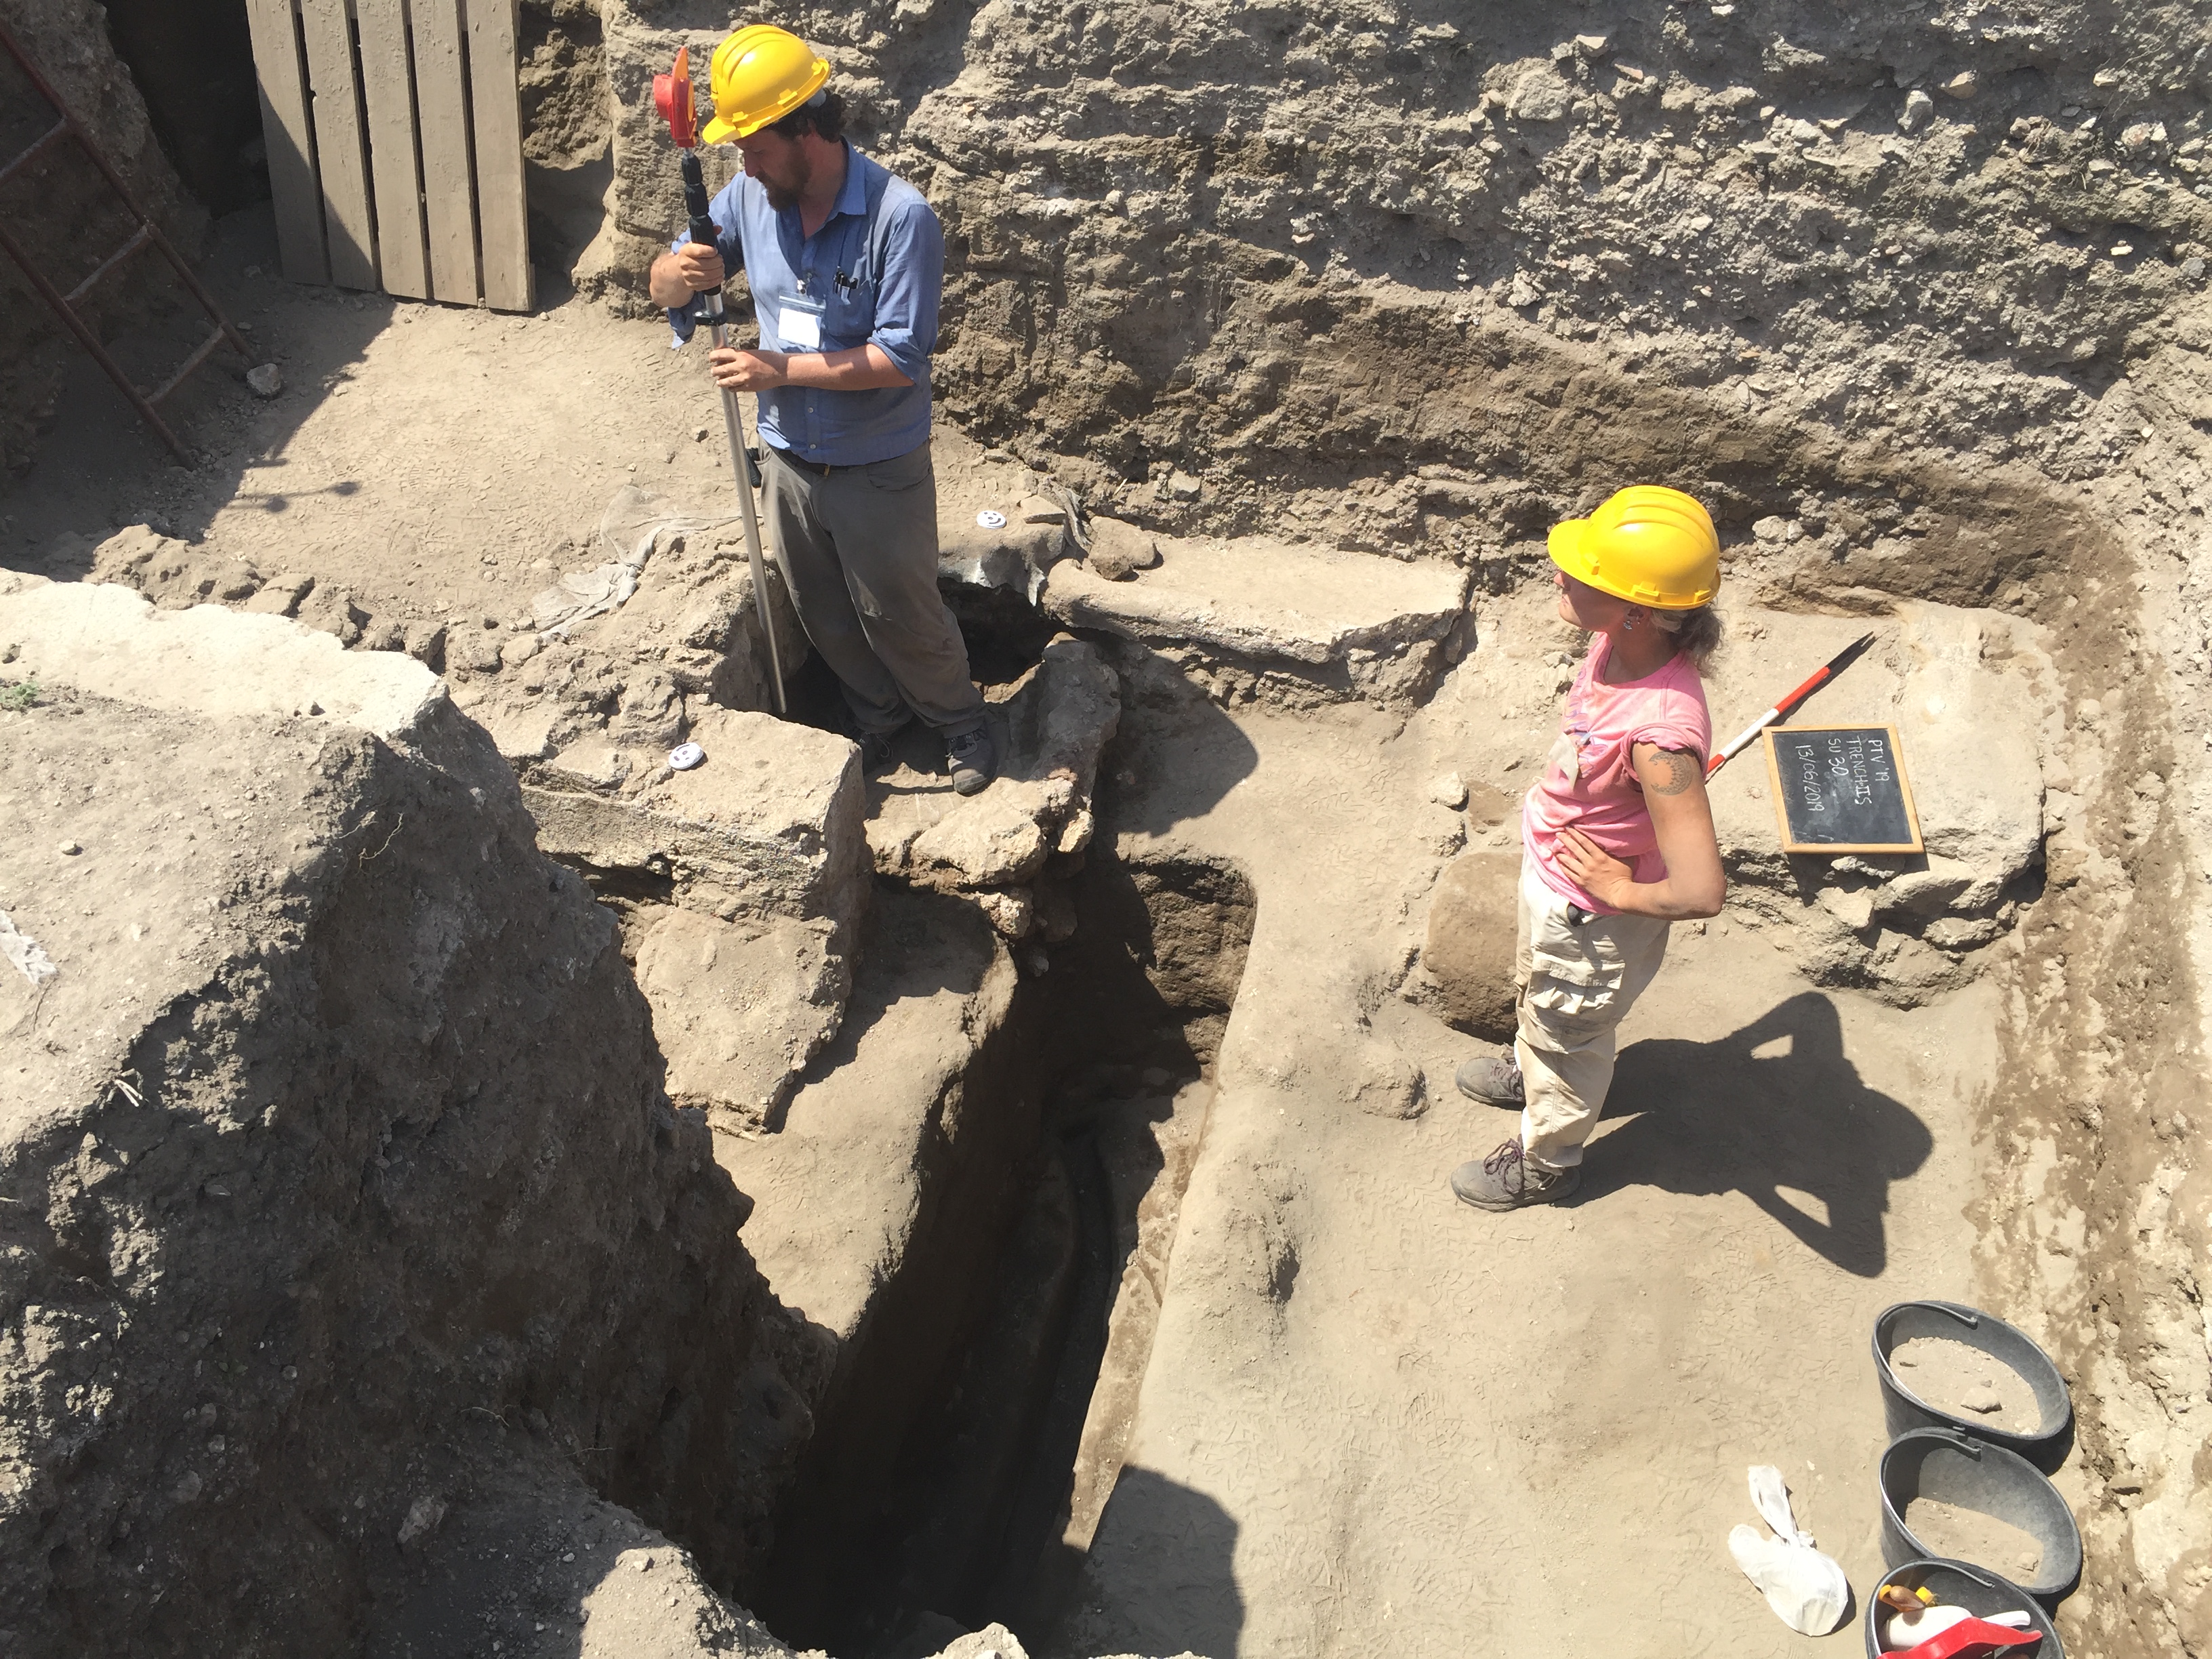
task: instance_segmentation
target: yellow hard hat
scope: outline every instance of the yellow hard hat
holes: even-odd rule
[[[1590,586],[1636,605],[1664,609],[1692,609],[1710,603],[1719,584],[1718,542],[1710,515],[1695,498],[1671,488],[1642,485],[1619,490],[1587,519],[1569,520],[1553,527],[1548,538],[1549,556],[1559,568]]]
[[[805,103],[827,82],[831,66],[796,35],[774,26],[757,23],[737,30],[717,46],[711,59],[710,82],[714,113],[699,135],[703,143],[720,143],[743,137],[785,117]]]

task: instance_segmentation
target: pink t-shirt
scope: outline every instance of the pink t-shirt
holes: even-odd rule
[[[1619,914],[1582,889],[1557,865],[1559,830],[1573,826],[1609,854],[1630,865],[1638,883],[1662,881],[1668,873],[1632,761],[1632,744],[1639,742],[1694,752],[1702,762],[1711,749],[1711,723],[1699,674],[1687,659],[1679,654],[1643,680],[1610,686],[1600,678],[1610,640],[1597,635],[1567,695],[1559,732],[1541,777],[1525,796],[1522,819],[1523,847],[1546,884],[1582,908],[1601,915]]]

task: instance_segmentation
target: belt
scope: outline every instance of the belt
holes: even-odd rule
[[[810,461],[777,446],[767,445],[765,447],[779,461],[806,472],[827,479],[831,474],[834,467],[830,464]]]

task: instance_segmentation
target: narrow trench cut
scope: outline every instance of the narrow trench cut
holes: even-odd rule
[[[1115,1475],[1150,1346],[1182,1192],[1204,1133],[1214,1058],[1243,967],[1255,906],[1249,888],[1232,869],[1196,861],[1128,865],[1095,856],[1074,881],[1079,926],[1021,1013],[1026,1075],[1002,1097],[967,1100],[965,1112],[1033,1114],[1034,1128],[1003,1214],[977,1206],[963,1224],[1002,1241],[973,1276],[911,1263],[949,1349],[934,1376],[917,1376],[899,1355],[855,1354],[856,1366],[881,1369],[910,1395],[896,1407],[912,1425],[886,1457],[857,1463],[841,1455],[838,1422],[824,1421],[813,1468],[854,1469],[850,1478],[810,1486],[804,1469],[757,1610],[788,1638],[844,1654],[887,1651],[1000,1621],[1034,1643],[1048,1632],[1073,1589],[1073,1572]]]
[[[956,896],[878,878],[844,1024],[758,1140],[720,1135],[725,1161],[741,1186],[777,1164],[775,1142],[803,1138],[873,1075],[905,1071],[933,1041],[966,1048],[940,1079],[902,1092],[915,1129],[915,1220],[838,1353],[807,1447],[775,1519],[776,1549],[747,1592],[757,1612],[787,1640],[854,1655],[931,1652],[957,1632],[1002,1622],[1034,1644],[1047,1638],[1076,1592],[1082,1554],[1118,1474],[1165,1283],[1182,1190],[1201,1146],[1219,1043],[1233,1006],[1255,924],[1255,895],[1231,862],[1186,855],[1125,860],[1097,839],[1049,861],[1035,883],[1051,926],[1008,945]],[[951,588],[978,679],[1002,708],[1037,679],[1049,645],[1073,642],[1017,593]],[[638,934],[637,904],[665,904],[672,884],[643,871],[585,867],[586,878]],[[833,728],[841,711],[835,680],[811,659],[793,680],[793,718]],[[1143,743],[1141,708],[1091,763],[1103,775]],[[910,1010],[947,986],[969,994],[955,1016],[914,1021]],[[836,1210],[833,1174],[811,1158],[805,1204]],[[910,772],[899,769],[870,792],[876,814],[897,811]]]

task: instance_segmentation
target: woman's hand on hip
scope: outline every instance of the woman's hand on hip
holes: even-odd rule
[[[1569,826],[1559,832],[1555,854],[1559,866],[1571,880],[1601,903],[1617,910],[1626,908],[1624,903],[1634,884],[1632,867],[1607,854],[1582,832]]]
[[[1632,759],[1650,818],[1658,852],[1669,873],[1660,882],[1638,884],[1626,881],[1609,892],[1585,881],[1585,888],[1601,901],[1621,911],[1674,921],[1718,915],[1725,902],[1727,884],[1704,781],[1704,757],[1695,750],[1663,749],[1641,741],[1632,746]]]

